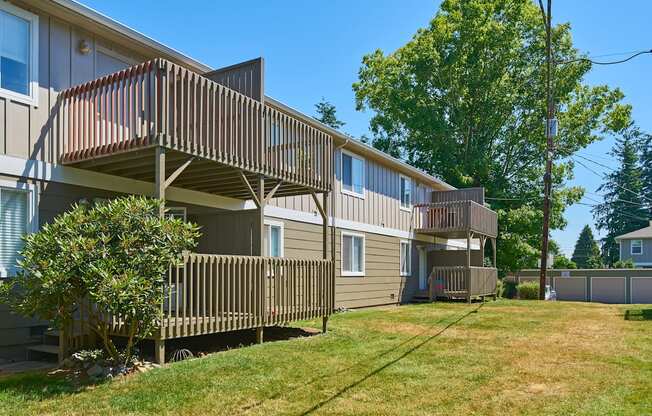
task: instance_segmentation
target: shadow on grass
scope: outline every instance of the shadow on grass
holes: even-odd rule
[[[374,361],[400,349],[402,347],[421,337],[441,323],[445,322],[449,318],[442,318],[434,323],[432,326],[419,333],[380,353],[373,356],[357,362],[350,366],[334,372],[327,372],[311,379],[295,387],[275,394],[241,409],[244,412],[251,410],[262,405],[267,401],[274,400],[297,391],[313,384],[319,381],[335,377],[364,364]],[[342,388],[336,393],[302,413],[302,415],[308,415],[319,409],[383,370],[400,361],[429,342],[436,338],[471,314],[477,313],[484,303],[480,303],[476,308],[465,313],[421,342],[407,350],[398,357],[381,366],[374,369],[366,375],[354,382]]]
[[[624,318],[625,320],[634,321],[643,321],[652,320],[652,309],[630,309],[625,311]]]
[[[83,391],[86,386],[75,383],[70,380],[63,374],[51,374],[41,371],[35,371],[22,374],[8,374],[0,377],[0,392],[5,393],[10,397],[14,397],[22,402],[39,401],[55,396],[74,394]]]

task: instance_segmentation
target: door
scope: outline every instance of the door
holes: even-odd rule
[[[419,247],[418,251],[419,263],[419,290],[427,290],[428,286],[428,281],[427,258],[427,250],[423,247]]]

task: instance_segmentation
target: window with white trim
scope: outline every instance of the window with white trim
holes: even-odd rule
[[[412,209],[412,180],[408,177],[400,175],[400,204],[401,208],[406,209]]]
[[[283,257],[284,253],[284,246],[283,242],[284,236],[283,222],[266,220],[265,223],[264,246],[265,250],[264,256],[271,257]]]
[[[37,78],[38,68],[38,16],[3,1],[0,4],[0,96],[26,103],[36,105],[37,101],[38,82]]]
[[[16,274],[19,255],[24,246],[23,237],[28,233],[33,231],[33,225],[36,218],[32,218],[32,213],[34,212],[32,196],[34,191],[24,184],[17,184],[10,187],[0,186],[0,277],[8,277]]]
[[[364,235],[358,234],[346,233],[342,232],[342,257],[341,262],[342,272],[342,276],[363,276],[365,267],[365,242]]]
[[[411,275],[411,243],[405,239],[400,242],[400,276],[407,276]]]
[[[350,153],[343,151],[341,164],[342,170],[341,174],[342,178],[342,192],[345,193],[360,197],[364,197],[364,179],[365,160]]]
[[[643,253],[643,241],[641,240],[631,240],[631,255],[642,255]]]

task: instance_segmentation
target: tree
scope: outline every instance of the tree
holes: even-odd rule
[[[160,317],[165,287],[164,276],[170,266],[180,261],[182,251],[194,248],[199,235],[197,226],[177,219],[159,217],[159,200],[131,196],[98,203],[92,206],[76,205],[70,211],[59,216],[50,224],[44,225],[38,233],[27,235],[19,264],[22,271],[2,287],[0,299],[10,304],[15,311],[23,315],[51,321],[54,326],[69,334],[74,313],[83,313],[90,328],[101,340],[104,347],[114,361],[130,360],[135,342],[150,334]],[[127,347],[121,354],[110,337],[109,322],[104,318],[109,315],[120,316],[126,325]]]
[[[554,269],[577,269],[577,265],[574,261],[570,260],[565,256],[562,254],[558,254],[560,255],[555,255],[554,260],[552,267]]]
[[[643,192],[644,201],[648,204],[648,218],[652,219],[652,135],[648,134],[642,134],[640,140],[641,146],[640,159],[642,172]]]
[[[629,127],[618,137],[611,154],[619,163],[618,169],[604,176],[603,184],[598,188],[598,192],[604,192],[604,202],[596,206],[593,211],[598,229],[606,230],[607,234],[602,241],[602,250],[604,261],[609,265],[613,265],[619,258],[619,246],[614,237],[645,227],[648,223],[648,209],[643,198],[642,170],[638,164],[637,145],[641,135],[640,131],[634,127]]]
[[[328,101],[322,97],[321,101],[315,105],[317,114],[314,118],[322,123],[335,129],[339,129],[345,125],[345,123],[337,118],[336,114],[336,110],[335,106]]]
[[[444,0],[440,9],[428,27],[418,30],[410,42],[389,55],[377,50],[363,58],[358,81],[353,85],[358,110],[369,108],[375,112],[370,125],[375,147],[405,159],[409,163],[458,187],[484,186],[499,217],[498,263],[503,271],[535,266],[541,244],[542,215],[541,211],[545,152],[544,121],[546,112],[545,91],[545,30],[538,7],[530,0]],[[622,128],[629,121],[630,107],[620,103],[623,94],[606,86],[589,86],[583,79],[592,67],[589,61],[576,61],[565,65],[554,74],[554,89],[560,127],[555,143],[555,165],[553,171],[552,229],[564,228],[563,210],[581,198],[583,189],[564,185],[572,177],[572,163],[567,157],[606,134]],[[573,46],[568,23],[553,27],[554,60],[569,61],[581,56]]]
[[[598,243],[595,241],[593,233],[589,225],[585,225],[581,232],[575,245],[574,251],[571,259],[580,269],[591,269],[602,268],[602,262],[600,250]]]

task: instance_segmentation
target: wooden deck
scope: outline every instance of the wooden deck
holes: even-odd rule
[[[175,179],[175,186],[248,200],[250,191],[242,185],[242,172],[253,182],[260,174],[275,181],[268,181],[269,190],[274,188],[277,196],[304,194],[308,191],[330,192],[332,179],[332,137],[264,103],[163,59],[156,59],[63,91],[59,110],[60,132],[62,139],[61,163],[112,174],[153,182],[155,177],[155,147],[163,147],[168,150],[166,174],[171,175],[192,159],[192,165],[182,169],[182,175]]]
[[[496,296],[497,280],[497,268],[481,267],[452,266],[454,267],[434,267],[429,278],[429,296],[432,301],[438,298],[457,299],[466,299],[469,301],[473,298],[477,297],[492,296]]]
[[[435,202],[415,205],[415,232],[423,234],[439,235],[454,238],[466,237],[470,233],[494,238],[498,235],[497,215],[494,211],[472,200],[461,200],[463,201]]]

